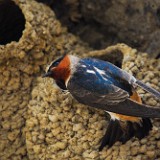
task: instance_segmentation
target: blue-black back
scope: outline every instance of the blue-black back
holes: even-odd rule
[[[73,76],[77,84],[78,82],[81,87],[82,87],[94,92],[94,91],[105,94],[110,93],[115,91],[115,87],[114,86],[118,87],[126,91],[127,91],[130,95],[132,91],[132,87],[126,79],[128,78],[129,80],[128,74],[114,65],[108,62],[96,59],[88,58],[83,58],[85,59],[81,59],[77,67],[77,70]]]

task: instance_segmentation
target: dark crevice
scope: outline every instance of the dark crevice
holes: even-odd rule
[[[17,43],[22,36],[23,32],[23,31],[25,28],[25,18],[20,8],[11,0],[1,0],[0,3],[0,45],[5,45],[13,41],[17,41]]]
[[[119,50],[113,50],[115,51],[110,51],[112,52],[105,54],[107,55],[100,56],[98,55],[93,57],[95,58],[102,59],[102,60],[110,62],[117,66],[117,67],[122,68],[122,63],[124,56],[123,58],[123,53]]]
[[[156,58],[156,59],[160,59],[160,53],[159,53]]]
[[[74,3],[69,3],[69,0],[38,0],[36,1],[41,2],[47,4],[55,13],[57,17],[61,22],[62,24],[68,28],[68,31],[80,37],[82,41],[87,42],[89,46],[93,48],[98,50],[99,49],[105,48],[110,44],[111,45],[118,43],[117,38],[117,33],[114,31],[108,30],[109,27],[105,26],[103,26],[95,20],[93,19],[85,19],[83,16],[79,17],[77,21],[72,19],[71,20],[71,15],[76,15],[76,13],[81,13],[81,8],[80,4],[78,5],[72,4]],[[95,57],[96,58],[102,59],[110,62],[121,68],[123,56],[123,54],[118,50],[113,53],[107,54],[107,56]]]
[[[75,35],[79,36],[82,41],[86,43],[92,48],[98,50],[103,49],[111,45],[119,43],[124,43],[128,45],[133,48],[135,48],[142,52],[146,52],[153,55],[154,58],[158,57],[159,49],[157,46],[159,43],[159,39],[155,42],[154,41],[155,36],[153,37],[155,28],[158,33],[160,33],[159,29],[160,21],[160,7],[154,5],[154,8],[151,3],[145,4],[145,1],[140,3],[141,5],[145,5],[141,8],[135,8],[138,6],[138,2],[131,4],[127,1],[125,6],[120,3],[120,9],[123,12],[119,12],[119,8],[118,11],[119,15],[115,16],[116,7],[119,6],[115,4],[116,0],[112,0],[106,1],[102,0],[98,1],[72,0],[36,0],[40,2],[47,4],[55,13],[57,17],[60,21],[62,25],[67,27],[69,32],[73,33]],[[119,17],[121,22],[117,21],[117,17]],[[117,1],[118,4],[121,1]],[[153,22],[153,25],[149,24]],[[155,43],[155,46],[151,44]],[[109,9],[108,13],[106,11]],[[122,19],[124,15],[124,20]]]
[[[58,19],[61,21],[62,25],[66,26],[68,29],[68,31],[80,37],[82,41],[86,42],[91,47],[95,49],[101,49],[106,48],[106,46],[112,45],[117,43],[117,33],[110,31],[106,28],[109,28],[106,26],[102,26],[100,23],[93,19],[87,19],[81,15],[81,5],[80,3],[77,5],[75,0],[75,4],[71,3],[69,3],[69,0],[38,0],[36,1],[41,2],[47,4],[55,13]],[[75,15],[79,14],[80,16],[78,17]]]
[[[113,29],[115,30],[110,30],[110,27],[106,25],[103,25],[93,18],[87,18],[87,14],[85,18],[83,14],[82,13],[82,8],[81,4],[82,2],[77,0],[75,3],[72,3],[68,0],[38,0],[36,1],[44,3],[47,5],[54,11],[58,19],[61,21],[62,25],[67,27],[69,32],[70,32],[78,36],[79,36],[82,41],[87,43],[91,48],[97,49],[97,50],[106,48],[108,46],[113,45],[119,43],[125,43],[124,41],[120,41],[117,37],[117,28]],[[107,6],[104,7],[110,7],[111,3],[112,2],[107,2]],[[81,15],[77,18],[78,19],[72,17],[76,17],[77,14]],[[101,6],[102,8],[105,6]]]
[[[159,23],[160,25],[160,8],[158,8],[156,12],[156,15]]]

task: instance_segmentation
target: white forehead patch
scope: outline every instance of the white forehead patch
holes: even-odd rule
[[[50,65],[47,65],[46,69],[44,70],[47,72],[52,63],[52,61]]]
[[[50,67],[54,61],[51,61],[49,65],[48,64],[45,70],[47,72]]]

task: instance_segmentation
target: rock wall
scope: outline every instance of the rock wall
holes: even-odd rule
[[[31,0],[30,1],[16,0],[14,2],[9,0],[10,1],[1,1],[0,3],[1,23],[0,30],[5,32],[3,39],[1,39],[1,43],[6,45],[0,45],[0,100],[1,98],[0,107],[0,144],[0,160],[13,159],[17,160],[20,159],[26,159],[27,155],[26,136],[23,131],[26,124],[26,119],[28,107],[29,100],[31,99],[31,92],[37,77],[41,75],[44,71],[45,66],[53,59],[57,56],[61,55],[65,53],[71,53],[73,52],[79,54],[87,50],[87,46],[85,49],[81,42],[72,35],[67,32],[66,28],[61,27],[60,22],[56,20],[55,14],[46,6]],[[23,35],[17,39],[16,34],[19,33]],[[24,26],[24,30],[19,29],[18,26]],[[6,10],[6,6],[10,6],[10,11]],[[14,24],[15,22],[11,20],[14,19],[17,23],[16,27]],[[21,14],[21,16],[17,15],[17,7],[19,11],[18,14]],[[25,21],[21,18],[18,17],[24,17]],[[16,29],[19,31],[18,33]]]
[[[94,0],[66,0],[62,1],[56,0],[36,0],[45,3],[51,7],[54,11],[62,23],[68,27],[71,32],[79,36],[82,40],[86,42],[95,49],[102,49],[114,44],[119,43],[124,43],[137,49],[140,51],[148,53],[152,57],[160,57],[160,51],[159,47],[160,39],[160,28],[159,30],[160,22],[160,0],[142,0],[138,1],[122,0],[111,0],[107,1],[101,0],[98,1]]]
[[[147,137],[140,140],[133,138],[124,145],[118,142],[110,149],[104,148],[101,152],[97,151],[108,124],[108,119],[103,111],[91,108],[80,104],[73,99],[68,93],[64,94],[54,85],[52,80],[44,79],[40,78],[37,79],[37,83],[32,90],[32,96],[29,102],[28,116],[26,126],[26,142],[30,159],[69,159],[73,160],[77,159],[81,160],[82,159],[108,160],[113,159],[113,160],[120,159],[151,159],[160,158],[160,125],[159,120],[154,120],[154,128]],[[84,57],[88,56],[93,57],[102,58],[106,60],[112,61],[116,59],[120,60],[118,55],[121,55],[122,59],[122,67],[129,72],[150,85],[159,90],[160,88],[158,80],[159,76],[158,66],[160,61],[156,60],[150,60],[146,54],[139,55],[136,50],[122,44],[118,44],[118,45],[110,47],[104,50],[88,52],[89,53],[81,55]],[[144,103],[154,106],[160,106],[160,102],[158,99],[154,99],[151,95],[140,89],[138,90],[143,99]]]

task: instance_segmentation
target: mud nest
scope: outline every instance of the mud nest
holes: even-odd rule
[[[52,80],[45,80],[39,77],[36,85],[32,91],[32,98],[29,103],[28,115],[26,129],[26,139],[28,150],[31,159],[42,159],[40,158],[49,159],[95,159],[99,160],[108,159],[151,159],[160,158],[160,154],[158,150],[160,149],[160,132],[159,128],[160,126],[158,120],[154,120],[154,127],[149,136],[140,140],[133,138],[124,145],[118,142],[110,149],[104,148],[102,152],[97,151],[107,126],[108,121],[103,111],[98,110],[79,104],[69,95],[65,95],[54,85]],[[116,45],[101,51],[96,51],[85,54],[82,56],[89,56],[102,58],[110,61],[115,60],[114,56],[120,54],[124,55],[122,63],[122,68],[126,70],[149,85],[159,90],[160,89],[160,85],[158,81],[159,73],[158,69],[159,65],[159,60],[150,60],[146,54],[139,55],[137,51],[124,45]],[[138,91],[143,99],[144,103],[154,106],[159,106],[160,102],[149,94],[139,88]]]
[[[79,53],[83,53],[88,50],[86,46],[72,35],[67,32],[66,28],[61,27],[60,23],[55,17],[55,15],[49,8],[42,4],[39,4],[34,1],[23,1],[19,0],[11,1],[7,1],[3,0],[5,1],[0,1],[0,20],[1,24],[0,29],[1,36],[0,47],[0,100],[1,98],[0,107],[0,144],[0,160],[13,159],[17,160],[20,159],[27,159],[27,154],[26,139],[25,135],[23,131],[25,127],[29,100],[30,100],[31,96],[31,92],[38,75],[41,75],[44,71],[45,65],[49,63],[53,59],[57,56],[61,54],[68,53],[72,54],[73,51]],[[5,9],[9,7],[11,10],[9,11]],[[20,24],[16,26],[16,30],[14,24]]]

